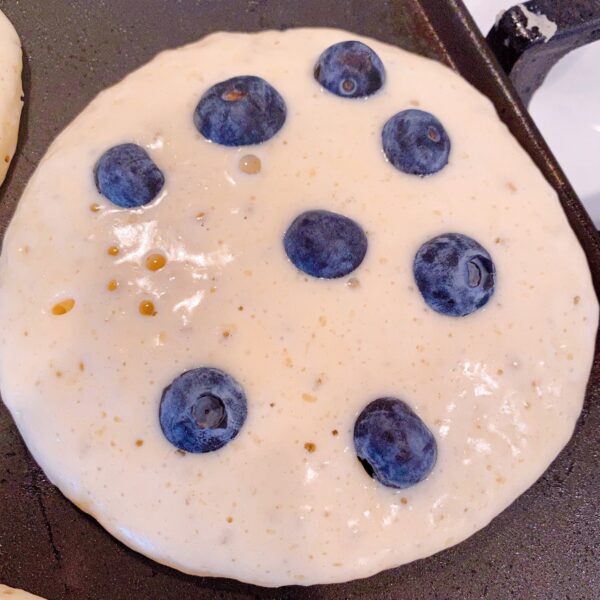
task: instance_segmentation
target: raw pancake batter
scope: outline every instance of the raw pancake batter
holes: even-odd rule
[[[18,35],[10,22],[0,10],[0,184],[3,182],[16,147],[21,111],[23,105],[21,76],[22,66],[22,55],[20,41]]]
[[[12,588],[2,584],[0,584],[0,599],[5,600],[43,600],[41,597],[31,594],[23,590]]]
[[[581,409],[594,349],[598,308],[586,260],[553,190],[497,117],[490,102],[443,65],[341,30],[303,30],[254,34],[215,34],[185,48],[166,52],[101,95],[56,139],[27,187],[5,239],[0,265],[0,380],[3,397],[34,457],[61,491],[127,545],[156,560],[190,573],[230,577],[267,586],[337,582],[362,577],[438,552],[481,529],[539,477],[569,439]]]

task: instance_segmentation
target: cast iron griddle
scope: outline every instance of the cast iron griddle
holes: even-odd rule
[[[67,500],[47,480],[28,453],[6,409],[0,403],[0,581],[35,592],[52,600],[184,600],[188,598],[435,599],[523,598],[592,600],[600,596],[600,523],[598,516],[600,425],[600,358],[597,354],[586,405],[574,438],[540,481],[481,532],[461,544],[435,556],[367,579],[334,586],[292,587],[268,590],[228,580],[190,577],[157,564],[125,548]],[[0,6],[20,32],[26,57],[24,77],[26,98],[19,151],[7,182],[0,192],[0,227],[3,232],[28,179],[54,136],[99,92],[164,49],[191,42],[215,30],[255,30],[296,26],[335,26],[368,35],[438,59],[453,66],[490,97],[509,126],[559,192],[564,208],[588,255],[597,286],[600,290],[600,239],[557,164],[488,51],[459,0],[300,0],[0,0]]]

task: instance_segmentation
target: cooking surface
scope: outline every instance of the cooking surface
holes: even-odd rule
[[[594,158],[600,151],[600,130],[597,117],[597,100],[600,93],[600,79],[597,75],[600,58],[600,42],[595,42],[572,52],[555,66],[540,89],[535,93],[530,106],[531,113],[566,172],[595,223],[600,229],[600,179],[597,175]],[[515,4],[509,0],[465,0],[466,4],[485,36],[490,31],[497,15]]]
[[[589,398],[576,437],[540,482],[483,531],[461,545],[432,558],[362,581],[330,587],[265,591],[226,580],[195,579],[161,567],[125,549],[67,501],[46,480],[29,457],[5,409],[0,412],[0,581],[53,598],[144,598],[229,597],[396,598],[458,598],[524,596],[531,598],[591,598],[599,583],[599,559],[593,547],[597,535],[594,504],[599,475],[595,474],[600,416]],[[216,29],[256,29],[286,25],[337,25],[443,59],[444,55],[414,3],[380,3],[377,11],[370,7],[370,22],[362,23],[357,6],[343,18],[336,2],[304,2],[301,9],[284,7],[284,3],[254,2],[141,2],[98,2],[82,11],[78,3],[61,1],[40,3],[33,1],[0,4],[21,34],[27,59],[25,83],[28,103],[22,134],[22,147],[7,186],[0,193],[0,218],[6,222],[27,180],[52,138],[82,109],[95,94],[153,56],[158,50],[190,42]],[[408,14],[413,19],[410,28],[402,18]],[[120,14],[119,24],[113,24],[113,14]],[[567,197],[566,206],[577,206]]]

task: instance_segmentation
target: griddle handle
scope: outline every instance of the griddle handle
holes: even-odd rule
[[[572,50],[600,39],[600,0],[533,0],[512,7],[501,15],[487,37],[487,41],[504,69],[510,77],[524,103],[528,105],[534,93],[541,85],[556,62]]]

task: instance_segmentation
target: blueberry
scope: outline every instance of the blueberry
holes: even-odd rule
[[[113,203],[122,208],[136,208],[148,204],[158,195],[164,185],[165,179],[163,174],[143,148],[135,144],[127,143],[112,147],[103,154],[96,164],[94,171],[95,183],[99,192]]]
[[[224,146],[242,146],[262,143],[273,137],[282,127],[286,118],[286,105],[281,95],[264,79],[254,76],[238,76],[216,84],[209,89],[201,98],[194,113],[194,122],[198,130],[206,138]]]
[[[364,258],[367,250],[367,239],[365,233],[357,223],[345,216],[324,210],[313,210],[302,213],[294,220],[288,229],[284,237],[284,248],[291,262],[300,270],[314,277],[330,279],[342,277],[353,271],[360,265]]]
[[[204,453],[218,450],[236,437],[244,423],[247,415],[247,401],[241,386],[228,374],[216,368],[203,367],[187,371],[180,375],[164,390],[160,404],[159,413],[160,426],[166,438],[179,449],[192,453]]]
[[[476,241],[464,235],[456,233],[448,233],[434,238],[423,244],[414,258],[413,271],[417,285],[426,303],[436,312],[451,316],[467,316],[486,304],[494,293],[496,274],[494,264],[488,252]]]
[[[332,93],[343,97],[354,98],[370,96],[381,88],[385,80],[385,71],[383,63],[377,54],[369,46],[357,41],[345,41],[333,45],[326,49],[320,56],[314,70],[315,79],[326,89]]]
[[[443,126],[437,118],[428,112],[410,109],[398,113],[389,119],[384,126],[382,133],[382,141],[384,153],[391,164],[399,170],[405,173],[423,176],[433,174],[439,171],[447,164],[451,147],[451,142]]]
[[[428,476],[436,462],[437,454],[437,446],[434,436],[426,425],[411,409],[405,402],[395,398],[385,397],[376,400],[367,405],[357,418],[354,429],[354,445],[359,460],[369,475],[387,487],[402,489],[417,484]]]

